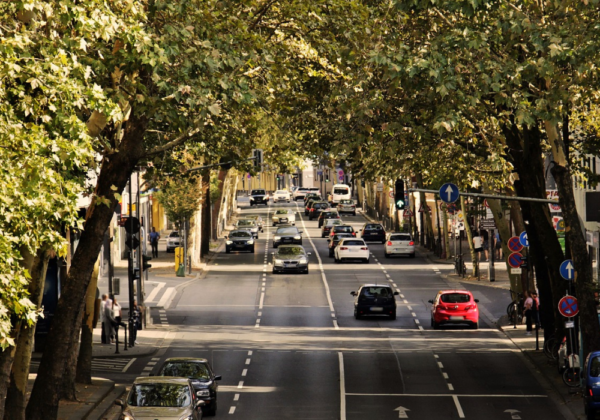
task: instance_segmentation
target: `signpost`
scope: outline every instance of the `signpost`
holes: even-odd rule
[[[514,236],[508,240],[507,245],[509,249],[513,252],[520,252],[523,248],[523,246],[520,241],[520,237]]]
[[[493,219],[481,219],[480,224],[480,228],[485,230],[496,229],[495,220]]]
[[[451,183],[446,183],[442,185],[439,191],[440,197],[443,202],[448,203],[452,203],[456,201],[459,197],[459,189],[455,184]]]
[[[561,314],[562,315],[568,318],[576,316],[579,312],[578,303],[577,299],[574,296],[568,295],[560,299],[558,306],[558,309]]]
[[[521,254],[517,252],[512,252],[508,257],[508,264],[513,268],[519,268],[522,264],[523,262],[522,258],[522,254]]]
[[[529,243],[526,230],[519,235],[520,242],[523,247],[529,247]]]
[[[575,275],[575,271],[574,266],[571,259],[566,259],[568,260],[563,261],[560,266],[560,275],[566,280],[571,281],[574,279]]]

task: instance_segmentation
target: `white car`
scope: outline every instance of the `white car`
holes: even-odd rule
[[[288,191],[284,190],[276,190],[273,196],[273,202],[275,203],[283,201],[289,203],[291,199],[290,193]]]
[[[409,233],[388,233],[385,244],[385,257],[388,258],[394,255],[406,255],[411,258],[415,258],[415,247],[413,239]]]
[[[239,219],[235,225],[236,230],[246,230],[252,233],[253,237],[254,236],[257,240],[259,236],[259,227],[256,221],[251,219]]]
[[[346,260],[353,260],[357,259],[369,264],[370,258],[369,250],[364,240],[353,238],[345,238],[340,241],[334,251],[334,258],[336,263],[340,263]]]
[[[295,202],[299,199],[304,199],[305,195],[309,193],[315,193],[320,195],[320,189],[316,187],[301,187],[294,191],[292,198]]]
[[[296,215],[295,211],[282,209],[276,211],[272,218],[272,225],[275,226],[278,224],[286,224],[295,225],[296,219]]]
[[[173,231],[168,235],[167,240],[167,253],[175,252],[175,248],[182,246],[182,241],[179,235],[179,231]]]
[[[332,192],[330,195],[330,203],[335,206],[342,200],[347,200],[351,199],[351,190],[349,186],[344,184],[335,184],[332,188]]]

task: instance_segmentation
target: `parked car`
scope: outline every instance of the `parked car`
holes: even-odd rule
[[[385,244],[386,237],[386,233],[384,228],[381,224],[377,223],[367,223],[360,229],[360,237],[366,241],[377,241]]]
[[[337,205],[337,209],[339,213],[352,213],[352,215],[356,215],[356,205],[354,201],[350,199],[341,199]]]
[[[275,233],[273,237],[273,245],[276,249],[279,245],[286,244],[302,244],[302,231],[300,231],[294,226],[286,226],[284,227],[279,227]]]
[[[414,242],[411,235],[407,233],[389,233],[386,240],[384,254],[386,258],[396,255],[406,255],[411,258],[415,258],[415,247]]]
[[[181,377],[190,379],[195,394],[198,399],[204,402],[202,409],[203,414],[207,416],[214,416],[217,410],[218,388],[217,382],[223,378],[219,375],[215,375],[207,359],[188,357],[167,358],[157,373],[157,377],[164,376]]]
[[[255,250],[255,243],[253,233],[247,230],[233,230],[229,235],[225,237],[226,241],[226,253],[230,253],[232,251],[248,251],[254,254]]]
[[[391,287],[386,285],[370,284],[366,284],[361,286],[358,291],[352,291],[351,295],[355,297],[354,302],[354,315],[355,319],[360,319],[364,316],[376,315],[377,316],[387,316],[392,320],[396,320],[396,311],[397,307],[395,297],[400,292],[393,291]]]
[[[337,225],[341,225],[344,223],[340,220],[342,219],[337,219],[333,218],[335,219],[326,219],[322,225],[321,228],[321,238],[323,238],[328,237],[332,227]]]
[[[250,206],[256,205],[260,204],[269,205],[269,201],[270,197],[269,196],[264,189],[256,189],[251,191],[250,198]]]
[[[343,238],[352,238],[352,235],[348,233],[338,233],[328,239],[328,253],[329,257],[334,257],[334,252],[335,248]]]
[[[205,405],[204,401],[196,398],[191,380],[187,378],[161,376],[163,377],[140,377],[136,378],[125,401],[118,399],[114,403],[122,408],[121,419],[125,420],[146,419],[175,419],[198,420],[202,419],[202,412],[201,407]]]
[[[591,420],[596,418],[596,414],[600,409],[600,351],[593,351],[587,356],[582,374],[584,388],[583,393],[583,399],[586,418]]]
[[[274,259],[272,272],[275,274],[281,272],[301,272],[307,274],[309,274],[308,257],[312,253],[307,253],[303,247],[299,245],[280,245],[277,251],[273,253]]]
[[[250,231],[255,238],[258,239],[259,235],[259,227],[255,220],[249,219],[241,219],[236,222],[235,227],[238,230],[245,230]]]
[[[347,233],[351,235],[349,236],[356,237],[356,232],[355,232],[353,227],[349,225],[346,225],[343,224],[339,225],[333,226],[330,232],[329,236],[331,237],[337,234],[342,233]]]
[[[363,239],[349,238],[347,239],[342,239],[334,250],[334,258],[336,263],[340,263],[349,260],[360,260],[365,263],[369,263],[370,259],[369,249]]]
[[[285,202],[289,203],[291,199],[291,196],[289,192],[285,190],[277,190],[273,195],[273,202],[276,203],[281,202]]]
[[[288,224],[295,225],[296,219],[296,213],[292,210],[281,209],[276,211],[272,217],[272,225],[275,226],[279,224]]]
[[[169,235],[167,237],[167,253],[169,253],[174,252],[175,248],[182,246],[182,242],[178,231],[171,231]]]
[[[255,220],[259,228],[259,231],[262,232],[264,231],[264,221],[261,215],[244,215],[245,220],[246,219]]]
[[[335,210],[328,209],[330,210],[323,211],[319,214],[318,223],[318,228],[322,227],[324,220],[329,219],[340,219],[340,217],[339,213]]]
[[[479,326],[479,321],[478,300],[474,298],[471,292],[466,290],[442,290],[437,293],[436,298],[428,302],[432,303],[431,312],[431,326],[436,329],[443,325],[454,324],[467,324],[476,330]]]
[[[321,212],[329,209],[329,203],[325,202],[313,202],[309,210],[309,215],[308,213],[309,220],[312,220],[318,218],[318,217]]]

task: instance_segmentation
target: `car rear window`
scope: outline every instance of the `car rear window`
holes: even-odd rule
[[[334,226],[333,228],[335,232],[348,232],[350,233],[354,231],[352,227],[350,226]]]
[[[391,235],[390,237],[390,241],[411,241],[411,239],[410,235]]]
[[[380,225],[366,225],[365,228],[365,230],[383,230],[383,227]]]
[[[441,295],[440,300],[445,303],[465,303],[470,302],[471,298],[469,294],[461,293],[447,293]]]
[[[313,208],[317,209],[328,208],[328,204],[324,203],[315,203],[313,206]]]
[[[590,365],[590,376],[593,377],[600,377],[600,357],[596,356],[591,360]]]
[[[333,193],[336,194],[348,194],[349,192],[348,188],[338,187],[336,189],[335,187]]]
[[[357,246],[365,246],[365,245],[364,241],[358,240],[345,240],[343,243],[343,245]]]
[[[368,297],[389,297],[393,296],[393,293],[391,289],[386,287],[363,287],[361,291],[361,296]]]

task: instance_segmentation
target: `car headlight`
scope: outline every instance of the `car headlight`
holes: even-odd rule
[[[253,245],[254,243],[254,241],[252,240],[250,240],[248,241],[247,242],[248,245]]]
[[[196,395],[199,397],[209,397],[210,395],[210,393],[208,389],[197,390]]]
[[[227,245],[231,245],[233,242],[234,241],[228,240],[226,242]]]
[[[308,262],[309,261],[305,258],[301,258],[299,261],[300,264],[307,264]]]
[[[299,235],[295,236],[294,237],[295,240],[300,240],[301,238],[301,236]]]
[[[124,420],[136,420],[130,412],[124,412],[122,415],[121,419]]]
[[[274,240],[277,241],[281,240],[281,237],[279,236],[274,236]]]
[[[279,259],[275,259],[275,265],[281,265],[283,264],[283,260]]]

